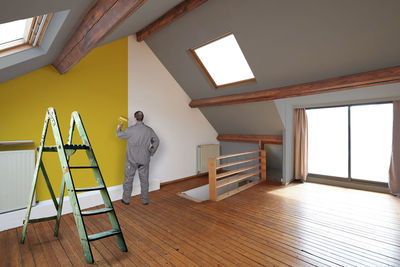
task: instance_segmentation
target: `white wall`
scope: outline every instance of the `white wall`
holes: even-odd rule
[[[128,36],[128,107],[129,123],[132,124],[133,115],[135,111],[140,110],[144,112],[144,122],[155,130],[160,139],[160,147],[150,163],[150,180],[156,179],[163,182],[182,178],[196,174],[196,147],[200,144],[204,144],[219,143],[216,139],[217,133],[200,111],[199,109],[193,109],[188,106],[191,99],[188,96],[150,49],[145,42],[137,42],[135,36]],[[139,183],[136,177],[134,183]]]

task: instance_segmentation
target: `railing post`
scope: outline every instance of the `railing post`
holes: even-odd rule
[[[266,181],[266,150],[263,149],[259,152],[261,152],[261,179],[262,181]]]
[[[216,183],[216,158],[209,158],[208,161],[208,167],[209,185],[209,196],[210,200],[215,201],[217,200]]]

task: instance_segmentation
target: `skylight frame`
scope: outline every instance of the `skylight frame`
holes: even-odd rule
[[[53,12],[48,14],[47,14],[25,19],[27,20],[24,33],[22,38],[10,41],[11,42],[4,43],[0,45],[0,57],[2,57],[29,49],[40,45],[41,42],[53,15]]]
[[[256,79],[254,73],[251,69],[250,65],[247,60],[235,36],[232,32],[228,32],[228,33],[197,46],[190,49],[189,50],[189,51],[192,55],[197,63],[198,63],[201,69],[202,69],[213,86],[217,89],[223,88],[236,85],[253,82],[256,82]],[[230,36],[231,35],[234,37],[237,44],[253,76],[253,78],[245,79],[233,82],[217,85],[217,84],[212,76],[205,66],[200,58],[196,52],[196,50],[226,37]]]

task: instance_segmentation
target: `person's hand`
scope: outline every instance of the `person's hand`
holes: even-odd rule
[[[120,129],[121,129],[123,124],[124,123],[120,122],[117,128]]]

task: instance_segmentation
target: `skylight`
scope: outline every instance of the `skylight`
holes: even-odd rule
[[[206,44],[190,50],[197,61],[203,69],[213,85],[217,88],[220,88],[247,82],[255,81],[255,77],[240,48],[234,35],[231,33]]]
[[[48,14],[40,16],[18,20],[10,22],[0,24],[0,57],[14,53],[36,46],[40,45],[42,39],[45,31],[50,21],[52,14]]]
[[[21,19],[23,20],[19,20],[6,23],[0,24],[0,45],[2,45],[15,41],[23,41],[24,37],[25,29],[27,25],[28,19]]]

